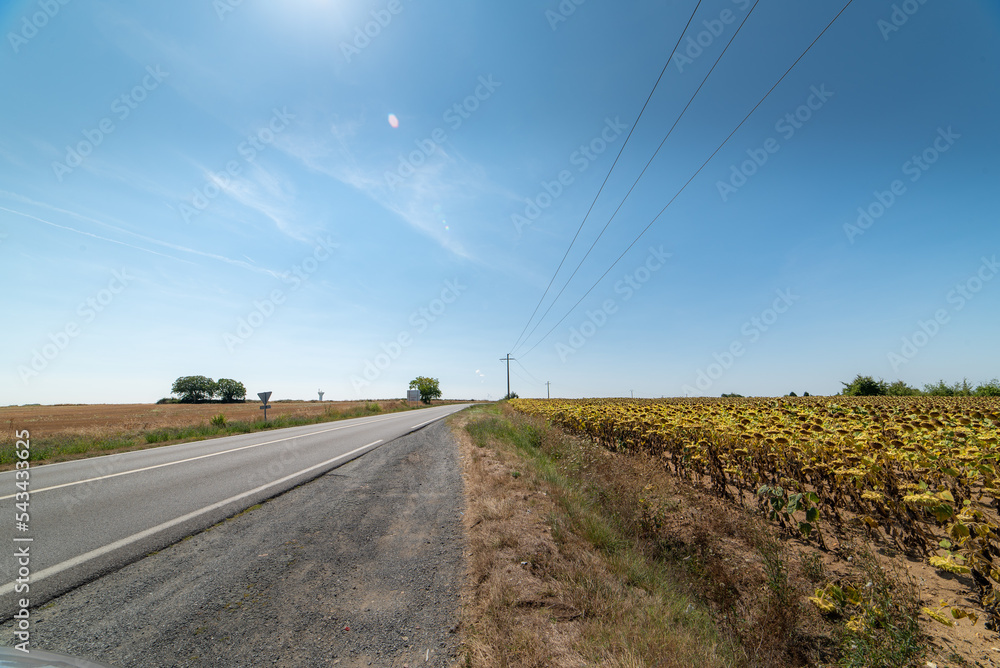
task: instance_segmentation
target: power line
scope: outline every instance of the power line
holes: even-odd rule
[[[568,247],[553,276],[539,301],[511,349],[515,349],[520,343],[521,339],[545,298],[587,220],[620,158],[632,135],[676,52],[684,35],[687,31],[696,14],[702,0],[698,1],[684,28],[678,38],[659,76],[653,86],[640,112],[631,128],[603,182]]]
[[[737,126],[704,162],[698,169],[619,256],[611,265],[555,325],[523,355],[528,354],[552,333],[592,291],[646,232],[666,210],[745,123],[764,101],[787,76],[791,71],[832,26],[853,2],[853,0],[848,0],[847,4],[837,14],[769,90],[764,95]]]
[[[694,179],[746,122],[764,101],[787,76],[809,51],[849,7],[854,0],[849,0],[845,5],[769,90],[765,94],[736,127],[702,164],[660,211],[587,291],[548,332],[522,355],[527,355],[551,334],[576,308],[618,263],[624,256],[639,240]]]
[[[715,69],[761,0],[756,0],[712,66],[690,98],[662,140],[659,145],[629,189],[624,197],[563,286],[527,336],[525,344],[531,336],[555,305],[607,229],[629,197],[660,151]],[[512,350],[517,351],[517,343]]]
[[[536,383],[541,384],[545,384],[536,377],[519,361],[513,358],[512,357],[512,361],[515,361]]]
[[[529,381],[522,376],[515,370],[511,372],[518,378],[522,380],[525,384],[530,386],[534,384],[530,381]]]

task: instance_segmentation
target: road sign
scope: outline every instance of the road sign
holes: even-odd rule
[[[271,391],[257,393],[263,405],[259,409],[264,411],[264,417],[265,423],[267,420],[267,415],[266,410],[272,407],[266,403],[272,394]]]
[[[420,391],[415,389],[407,390],[407,401],[411,402],[415,402],[420,400]]]

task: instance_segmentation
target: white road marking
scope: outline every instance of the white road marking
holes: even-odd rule
[[[440,419],[441,418],[435,418],[428,420],[412,427],[411,428],[411,429],[415,429]]]
[[[295,478],[301,475],[336,462],[382,442],[382,438],[373,442],[341,455],[253,489],[236,495],[145,530],[42,570],[31,574],[31,582],[33,583],[64,571],[148,537],[194,518]],[[11,582],[0,588],[0,596],[14,592],[15,583]]]

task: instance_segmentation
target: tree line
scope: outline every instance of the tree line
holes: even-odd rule
[[[844,387],[840,394],[844,396],[961,396],[996,397],[1000,396],[1000,379],[993,379],[974,386],[966,379],[949,385],[944,380],[940,380],[936,383],[925,384],[922,390],[911,386],[900,380],[891,383],[865,375],[858,374],[854,380],[849,383],[841,382]]]
[[[242,382],[231,379],[221,378],[217,381],[202,375],[195,376],[185,376],[177,378],[172,385],[172,393],[179,396],[178,401],[182,403],[196,403],[210,401],[215,398],[223,403],[233,403],[245,401],[246,389]]]
[[[178,395],[179,399],[162,399],[157,403],[167,403],[175,401],[182,403],[197,403],[217,400],[223,403],[232,403],[245,401],[246,389],[242,382],[231,379],[221,378],[217,381],[202,375],[178,377],[174,382],[171,389],[173,395]],[[438,379],[424,376],[419,376],[409,383],[409,388],[419,390],[422,401],[426,404],[430,404],[432,400],[440,398],[442,394]]]

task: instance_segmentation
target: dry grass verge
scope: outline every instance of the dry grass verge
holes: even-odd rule
[[[872,557],[868,563],[880,600],[822,615],[807,599],[828,581],[821,559],[780,539],[767,522],[670,477],[657,462],[647,457],[613,453],[499,405],[472,409],[452,418],[461,447],[468,508],[469,579],[464,608],[465,665],[470,667],[573,666],[710,666],[915,665],[923,651],[913,617],[915,601]]]

